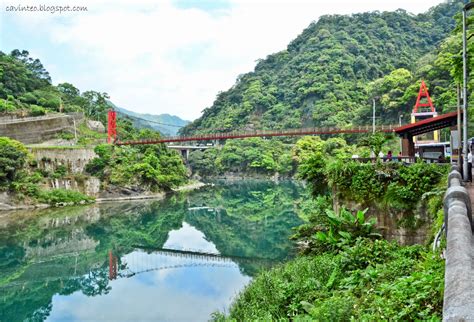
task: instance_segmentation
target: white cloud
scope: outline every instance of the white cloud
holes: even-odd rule
[[[424,11],[441,0],[413,1],[401,0],[396,2],[375,0],[365,1],[337,0],[330,1],[250,0],[231,0],[229,9],[217,13],[194,9],[175,8],[171,0],[99,0],[77,1],[69,0],[69,5],[88,5],[88,13],[44,14],[33,13],[13,15],[19,26],[30,30],[43,37],[45,46],[56,43],[67,47],[73,55],[88,67],[70,76],[66,66],[55,66],[53,79],[66,79],[82,89],[95,89],[108,92],[117,105],[140,112],[176,114],[185,119],[193,119],[199,116],[202,109],[211,105],[217,93],[230,88],[238,75],[252,70],[257,59],[264,58],[269,54],[281,50],[307,26],[321,15],[331,13],[350,13],[377,10],[394,10],[400,7],[414,13]],[[48,0],[41,3],[56,3],[58,1]],[[41,57],[44,62],[48,57]]]

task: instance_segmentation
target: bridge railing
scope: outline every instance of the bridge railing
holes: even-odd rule
[[[445,226],[447,239],[445,273],[445,282],[443,312],[443,321],[474,321],[474,283],[472,267],[474,263],[473,252],[474,243],[473,236],[474,227],[473,225],[471,203],[468,191],[462,185],[462,178],[458,167],[454,165],[448,177],[448,188],[445,194],[444,201],[444,206]]]
[[[448,164],[451,161],[444,159],[425,157],[412,157],[406,156],[398,157],[400,156],[395,156],[391,158],[387,157],[376,157],[360,158],[360,157],[348,159],[349,160],[351,160],[363,163],[371,162],[374,163],[379,160],[383,162],[401,162],[406,164],[410,164],[418,162],[420,160],[426,163]]]
[[[201,141],[206,140],[211,140],[230,139],[252,137],[292,136],[311,135],[347,134],[366,133],[373,131],[372,126],[357,126],[355,127],[344,128],[328,127],[318,127],[278,130],[260,130],[238,131],[200,134],[189,136],[174,136],[166,137],[156,140],[148,140],[146,139],[135,141],[116,142],[117,145],[144,144],[153,144],[171,142]],[[382,125],[375,128],[376,131],[391,132],[397,127],[393,125]]]

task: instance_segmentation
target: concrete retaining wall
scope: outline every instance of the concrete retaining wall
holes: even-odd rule
[[[97,156],[92,148],[48,148],[36,147],[30,149],[40,168],[49,171],[54,171],[59,166],[65,166],[68,170],[69,173],[75,174],[82,173],[88,162]]]
[[[445,288],[444,293],[443,316],[443,321],[474,321],[474,278],[473,274],[474,254],[474,245],[471,203],[468,192],[461,184],[462,179],[457,167],[454,166],[448,178],[448,189],[445,194],[444,203],[445,223],[447,231],[447,242],[445,272]]]
[[[23,118],[5,120],[5,119],[0,122],[0,136],[6,136],[26,144],[30,144],[37,143],[56,138],[58,133],[67,132],[74,133],[74,121],[77,125],[83,118],[83,115],[79,114],[72,115],[57,115]]]
[[[82,174],[88,162],[97,156],[92,148],[50,148],[37,147],[29,149],[37,162],[39,168],[53,173],[59,166],[64,166],[67,170],[68,176],[60,179],[51,179],[49,183],[49,188],[53,189],[60,188],[79,191],[93,197],[98,197],[100,190],[100,181],[98,178],[87,176],[83,176],[79,181],[77,174]]]

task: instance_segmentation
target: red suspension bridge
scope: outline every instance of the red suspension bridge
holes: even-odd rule
[[[344,128],[330,127],[288,129],[284,130],[265,130],[237,131],[221,133],[216,133],[162,137],[158,139],[146,139],[122,141],[118,140],[116,123],[117,116],[115,111],[110,110],[108,116],[108,142],[117,145],[138,145],[155,144],[177,142],[208,141],[257,137],[299,136],[310,135],[362,134],[375,131],[389,133],[395,133],[401,137],[402,141],[402,153],[406,156],[414,156],[415,152],[413,139],[415,136],[453,126],[457,124],[457,112],[452,112],[422,120],[414,123],[401,126],[397,125],[383,125],[375,127],[371,126],[357,126]]]

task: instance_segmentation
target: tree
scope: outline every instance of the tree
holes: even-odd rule
[[[378,132],[377,132],[367,136],[360,140],[358,145],[368,147],[373,151],[376,156],[380,153],[384,144],[389,140],[390,140],[391,136],[384,133]]]
[[[18,173],[24,166],[27,160],[28,152],[22,143],[5,137],[0,137],[0,186],[5,187],[16,179]]]
[[[106,92],[102,93],[94,91],[87,91],[82,94],[82,96],[85,100],[85,103],[83,107],[86,115],[97,120],[99,120],[105,123],[107,110],[111,108],[107,101],[110,97]]]

